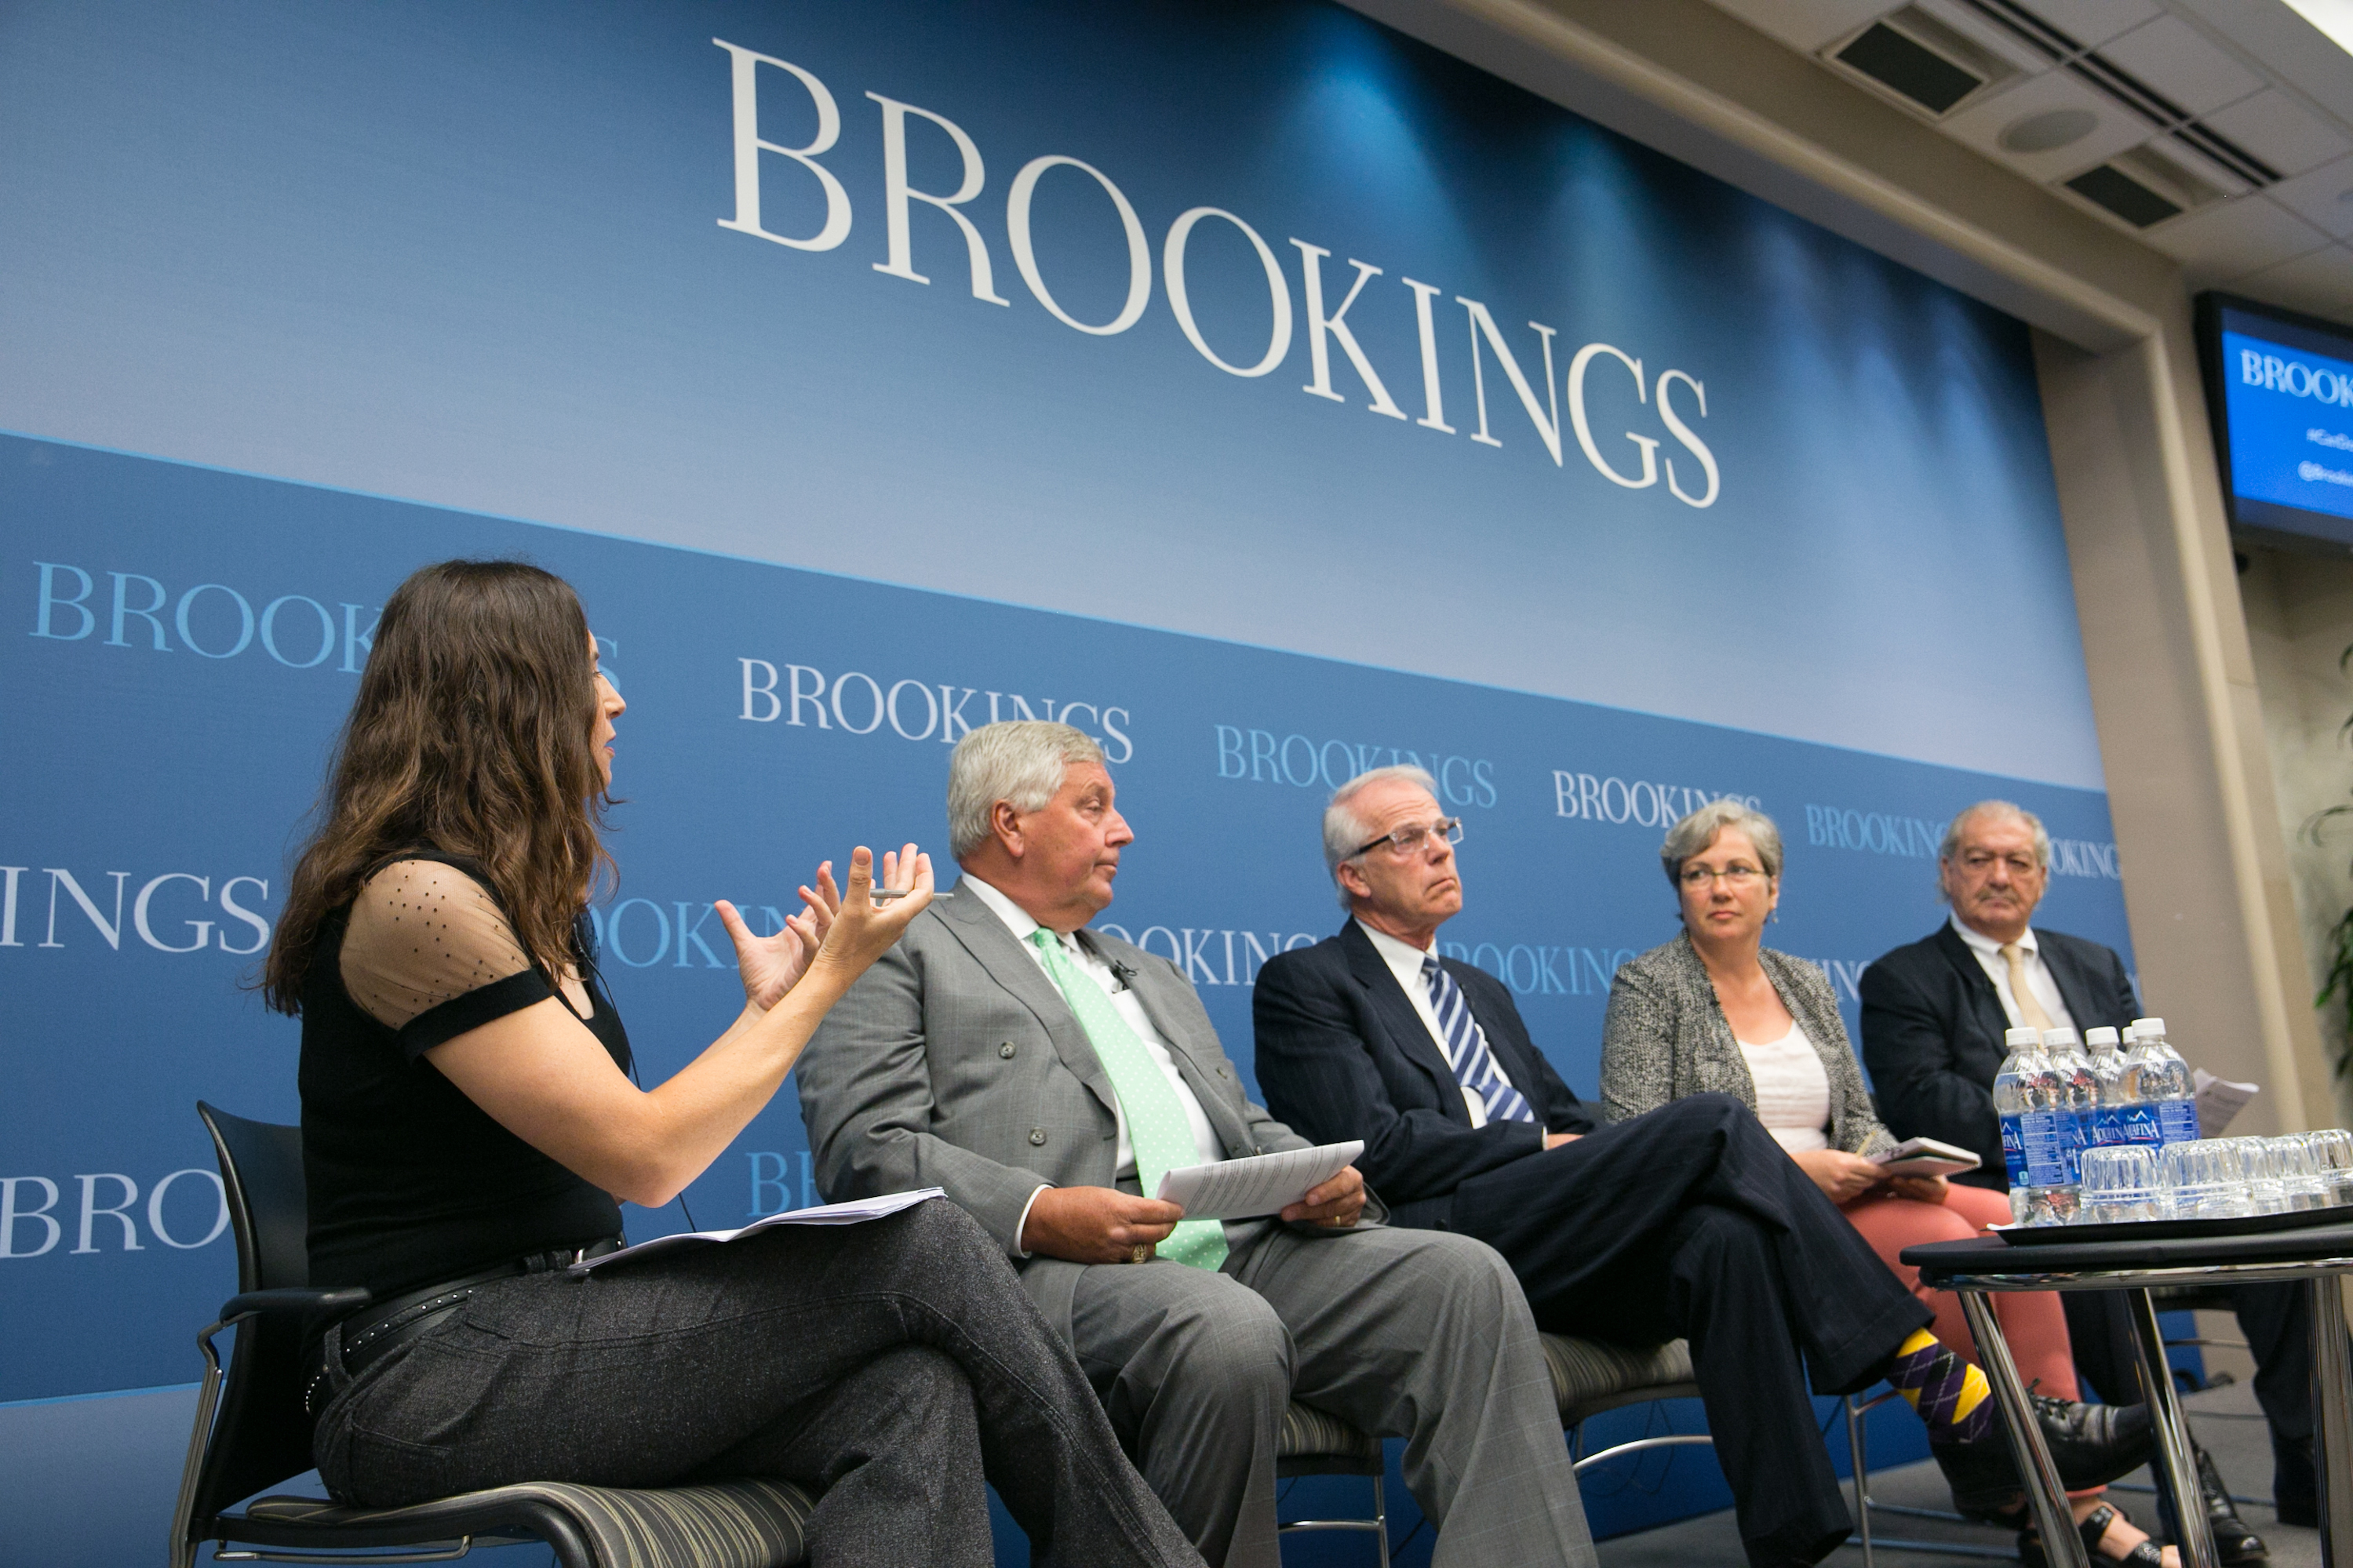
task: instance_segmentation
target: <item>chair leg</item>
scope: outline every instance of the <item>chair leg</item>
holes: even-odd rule
[[[182,1479],[173,1516],[167,1555],[168,1568],[193,1568],[196,1542],[191,1539],[195,1501],[224,1378],[218,1356],[212,1341],[227,1324],[216,1321],[200,1333],[197,1341],[206,1363]]]
[[[1856,1527],[1865,1568],[1876,1568],[1873,1538],[1868,1491],[1868,1468],[1865,1430],[1866,1412],[1851,1394],[1842,1399],[1849,1443]]]
[[[1372,1478],[1374,1500],[1374,1514],[1378,1568],[1390,1568],[1390,1552],[1385,1498],[1385,1473],[1376,1473]]]

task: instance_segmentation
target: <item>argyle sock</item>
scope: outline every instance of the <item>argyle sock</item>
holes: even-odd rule
[[[1979,1369],[1943,1347],[1925,1327],[1906,1340],[1885,1372],[1885,1380],[1911,1404],[1922,1418],[1932,1444],[1976,1441],[1990,1432],[1993,1414],[1989,1385]]]

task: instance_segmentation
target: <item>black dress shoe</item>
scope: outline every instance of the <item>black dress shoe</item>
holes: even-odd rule
[[[2192,1444],[2209,1526],[2221,1563],[2229,1568],[2264,1562],[2268,1556],[2267,1545],[2242,1520],[2211,1458],[2202,1447]]]
[[[2107,1484],[2147,1463],[2153,1450],[2153,1434],[2146,1405],[2091,1405],[2038,1394],[2029,1394],[2037,1422],[2065,1489],[2078,1491]]]

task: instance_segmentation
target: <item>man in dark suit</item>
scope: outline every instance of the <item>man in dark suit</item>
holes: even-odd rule
[[[949,762],[950,844],[965,875],[833,1008],[795,1068],[821,1188],[835,1200],[937,1185],[998,1238],[1025,1291],[1075,1351],[1137,1468],[1213,1568],[1279,1568],[1274,1461],[1293,1399],[1376,1435],[1405,1436],[1404,1477],[1437,1532],[1435,1568],[1504,1563],[1591,1568],[1595,1563],[1534,1321],[1503,1260],[1472,1239],[1384,1226],[1356,1169],[1345,1169],[1275,1215],[1219,1222],[1152,1197],[1166,1171],[1309,1146],[1248,1099],[1193,986],[1173,963],[1088,926],[1109,904],[1131,833],[1099,745],[1067,724],[1020,720],[972,729]]]
[[[1255,980],[1256,1068],[1271,1110],[1316,1141],[1364,1140],[1360,1168],[1398,1224],[1462,1233],[1490,1244],[1513,1266],[1540,1328],[1628,1344],[1687,1337],[1719,1457],[1735,1492],[1741,1531],[1752,1563],[1812,1563],[1845,1538],[1851,1523],[1808,1394],[1859,1389],[1884,1375],[1929,1316],[1737,1100],[1703,1094],[1606,1128],[1579,1102],[1532,1043],[1505,986],[1478,968],[1437,956],[1435,930],[1462,906],[1452,846],[1461,824],[1441,816],[1430,774],[1403,766],[1374,770],[1341,787],[1324,816],[1325,853],[1351,920],[1338,937],[1271,959]],[[2000,1434],[1963,1443],[1931,1422],[1932,1447],[1965,1505],[1993,1507],[2017,1485]],[[2044,1428],[2076,1479],[2093,1464],[2077,1405],[2052,1411]]]
[[[2047,889],[2052,845],[2040,819],[2011,803],[1995,800],[1971,805],[1952,820],[1940,849],[1939,889],[1953,915],[1931,935],[1883,955],[1860,980],[1862,1052],[1885,1122],[1897,1137],[1927,1136],[1973,1150],[1982,1162],[1978,1171],[1955,1178],[2000,1190],[2008,1184],[1991,1091],[2010,1027],[2123,1029],[2140,1010],[2121,956],[2101,943],[2032,926],[2031,918]],[[2272,1426],[2279,1516],[2287,1522],[2310,1523],[2315,1514],[2311,1451],[2309,1312],[2301,1286],[2235,1286],[2229,1292],[2259,1367],[2254,1388]],[[2063,1293],[2078,1372],[2110,1403],[2139,1398],[2136,1355],[2122,1297],[2111,1292]],[[2259,1560],[2264,1546],[2238,1519],[2211,1461],[2199,1455],[2217,1543],[2227,1564]]]

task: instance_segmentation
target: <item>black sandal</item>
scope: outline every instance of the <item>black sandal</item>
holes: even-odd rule
[[[2126,1564],[2133,1568],[2165,1568],[2161,1547],[2153,1538],[2145,1539],[2122,1557],[2108,1556],[2099,1548],[2109,1525],[2120,1518],[2131,1523],[2130,1515],[2105,1501],[2076,1526],[2092,1563]],[[2048,1568],[2048,1560],[2035,1525],[2030,1521],[2019,1532],[2017,1543],[2022,1568]]]

